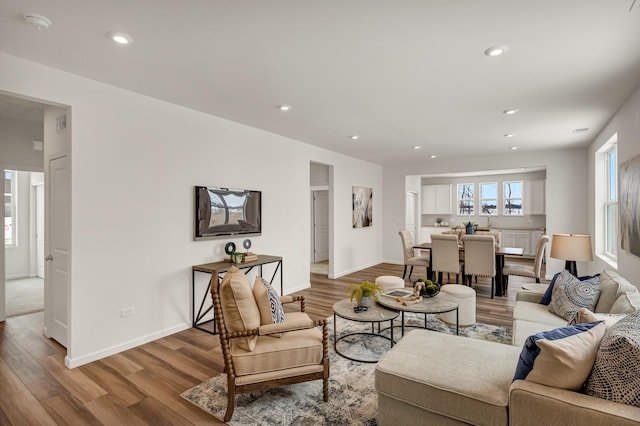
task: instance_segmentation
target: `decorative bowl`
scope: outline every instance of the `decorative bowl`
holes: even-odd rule
[[[429,292],[427,292],[427,289],[423,286],[420,291],[420,296],[424,297],[429,298],[436,296],[440,291],[441,286],[438,282],[433,282],[436,288],[435,291]],[[425,284],[425,282],[420,279],[413,282],[413,288],[415,289],[418,284],[420,283]]]

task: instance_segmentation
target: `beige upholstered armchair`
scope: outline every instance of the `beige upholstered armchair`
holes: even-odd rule
[[[327,320],[313,321],[304,311],[304,297],[280,296],[258,276],[252,288],[244,273],[232,266],[219,283],[218,274],[213,273],[210,284],[215,317],[227,375],[228,401],[224,421],[228,422],[232,417],[235,406],[235,393],[247,393],[318,379],[323,379],[323,401],[328,401],[329,366]],[[284,312],[280,303],[289,303],[300,302],[300,312]]]
[[[428,256],[415,256],[414,242],[410,232],[402,229],[399,234],[401,238],[403,249],[404,264],[403,279],[405,278],[407,270],[407,266],[411,266],[409,273],[409,279],[411,279],[411,275],[413,271],[413,266],[419,266],[425,268],[426,277],[429,278],[430,272],[430,261]]]
[[[544,257],[544,251],[550,240],[549,235],[542,235],[537,242],[536,255],[533,264],[509,263],[505,264],[502,272],[504,276],[505,290],[508,288],[508,279],[509,275],[533,278],[536,280],[536,283],[540,283],[541,272],[541,268]]]
[[[491,298],[494,298],[495,288],[496,265],[495,254],[495,240],[493,235],[464,235],[462,238],[465,254],[465,275],[468,280],[468,285],[471,286],[471,276],[491,277]]]
[[[431,254],[431,267],[434,273],[438,272],[437,282],[442,283],[442,276],[443,272],[456,274],[456,283],[458,283],[458,276],[463,270],[464,263],[460,258],[460,251],[458,243],[458,235],[454,234],[440,234],[431,234],[432,241]]]

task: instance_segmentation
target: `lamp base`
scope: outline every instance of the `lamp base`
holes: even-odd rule
[[[577,270],[576,261],[566,260],[565,265],[565,269],[571,274],[576,277],[578,277],[577,272]]]

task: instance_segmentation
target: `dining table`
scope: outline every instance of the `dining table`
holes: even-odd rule
[[[505,256],[524,256],[524,249],[517,247],[509,247],[499,246],[495,248],[496,264],[496,275],[495,296],[505,296],[506,290],[504,283],[504,276],[502,272],[504,265],[504,260]],[[431,265],[431,255],[432,243],[428,242],[414,245],[413,248],[430,252],[429,253],[429,260]],[[464,246],[460,246],[460,252],[464,253]]]

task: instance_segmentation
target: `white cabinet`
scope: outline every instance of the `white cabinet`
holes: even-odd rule
[[[525,256],[531,256],[531,231],[506,230],[502,230],[502,239],[501,246],[508,247],[512,247],[523,248]]]
[[[525,189],[525,213],[533,215],[542,215],[546,214],[545,207],[545,180],[533,180],[527,182]]]
[[[451,214],[452,209],[451,208],[452,204],[451,197],[451,184],[439,184],[437,185],[423,185],[421,197],[422,201],[422,214],[440,214],[444,215]]]
[[[420,239],[419,243],[432,243],[431,236],[434,233],[442,233],[450,230],[452,228],[448,227],[435,227],[431,226],[433,227],[421,227],[420,234]]]

